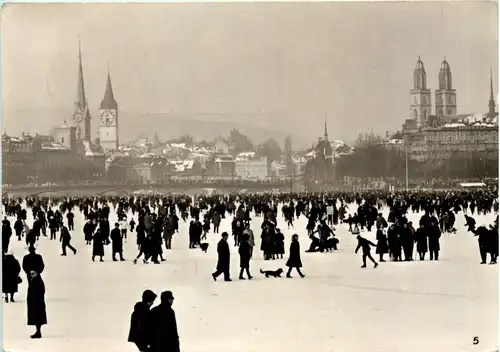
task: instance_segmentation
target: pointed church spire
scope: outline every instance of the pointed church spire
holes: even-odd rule
[[[489,115],[495,115],[496,112],[495,111],[496,104],[495,104],[493,88],[493,77],[492,70],[490,67],[490,91],[489,110]]]
[[[78,67],[77,94],[75,102],[75,108],[78,107],[81,114],[85,109],[87,104],[85,92],[83,73],[82,57],[81,52],[81,44],[79,39],[78,42]]]
[[[118,107],[114,97],[111,80],[110,75],[109,68],[108,66],[108,70],[107,81],[104,96],[101,102],[100,109],[117,109]]]
[[[73,120],[73,124],[77,127],[77,138],[86,140],[90,142],[91,136],[91,117],[86,98],[84,82],[83,69],[80,38],[78,41],[78,68],[77,87],[77,91],[76,98],[74,104]]]
[[[328,140],[328,131],[327,124],[326,115],[325,113],[324,122],[324,139],[327,140]]]

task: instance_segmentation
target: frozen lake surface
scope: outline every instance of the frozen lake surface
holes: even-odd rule
[[[42,328],[43,338],[35,341],[29,338],[35,328],[26,326],[26,279],[24,275],[16,303],[3,304],[3,339],[6,350],[36,352],[136,352],[136,346],[127,342],[130,314],[145,288],[150,288],[158,294],[165,290],[173,291],[182,352],[355,352],[490,351],[498,342],[498,265],[480,265],[477,237],[465,231],[463,213],[459,212],[456,223],[457,235],[442,235],[440,261],[381,263],[375,270],[369,261],[367,269],[361,269],[361,254],[354,255],[357,239],[347,231],[347,225],[338,225],[336,233],[340,241],[339,250],[334,253],[304,253],[310,242],[305,232],[306,218],[302,216],[295,224],[295,229],[288,230],[283,219],[279,218],[278,224],[286,238],[284,260],[264,261],[259,250],[261,217],[252,221],[256,242],[251,268],[254,280],[238,281],[239,257],[231,237],[231,273],[233,282],[213,281],[211,276],[216,264],[216,245],[220,238],[217,234],[208,234],[209,253],[188,249],[188,223],[180,222],[180,233],[174,235],[172,250],[164,254],[168,260],[160,265],[131,263],[137,252],[134,233],[125,245],[124,254],[126,262],[111,262],[111,246],[106,246],[105,263],[91,262],[91,246],[86,246],[83,237],[83,216],[76,212],[72,243],[78,250],[76,256],[61,257],[60,242],[41,238],[37,252],[43,255],[46,267],[42,276],[45,281],[48,324]],[[299,234],[305,278],[266,279],[258,270],[285,268],[290,238],[293,233]],[[10,246],[19,262],[27,252],[24,241],[20,242],[13,235]],[[475,217],[479,225],[493,223],[494,215]],[[230,231],[230,218],[221,223],[221,231]],[[418,224],[419,214],[408,214],[410,221]],[[361,234],[374,241],[375,230]],[[110,218],[110,225],[117,221],[114,212]],[[472,344],[475,336],[480,343]]]

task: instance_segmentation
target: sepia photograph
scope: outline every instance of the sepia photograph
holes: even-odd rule
[[[456,1],[201,2],[123,3],[6,3],[0,14],[2,237],[2,348],[8,352],[499,352],[498,190],[499,12],[497,1]]]

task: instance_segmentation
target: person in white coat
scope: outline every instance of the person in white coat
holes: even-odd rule
[[[126,240],[127,236],[127,227],[128,229],[127,217],[125,216],[123,216],[119,222],[120,227],[122,236],[122,238]]]

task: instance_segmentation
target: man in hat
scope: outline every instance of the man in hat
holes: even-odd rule
[[[145,352],[149,351],[149,346],[151,342],[151,332],[152,322],[150,309],[154,302],[157,296],[152,290],[145,290],[142,295],[142,301],[136,303],[134,307],[134,311],[131,316],[131,320],[128,341],[135,343],[140,352]]]
[[[160,297],[161,303],[151,310],[151,318],[154,323],[151,330],[152,331],[150,352],[180,352],[179,338],[178,333],[175,313],[172,308],[172,306],[174,299],[173,295],[171,291],[163,291]]]
[[[220,274],[224,273],[224,281],[232,281],[230,278],[230,251],[229,246],[227,242],[228,236],[228,232],[223,232],[222,237],[217,246],[218,260],[216,270],[212,275],[214,282]]]
[[[123,243],[122,234],[119,228],[119,223],[115,223],[115,228],[112,230],[110,235],[112,243],[112,255],[113,261],[117,261],[116,256],[118,253],[120,257],[120,261],[124,261],[123,254]]]

